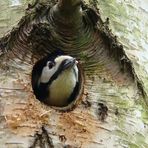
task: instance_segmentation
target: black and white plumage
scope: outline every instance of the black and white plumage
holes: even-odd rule
[[[75,99],[79,92],[80,86],[80,75],[76,59],[70,56],[66,55],[49,55],[49,56],[38,61],[34,66],[32,72],[32,85],[33,91],[37,99],[49,105],[54,106],[60,107],[65,106],[71,102]]]

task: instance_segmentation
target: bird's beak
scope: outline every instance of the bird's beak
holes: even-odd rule
[[[63,66],[63,70],[67,69],[75,65],[76,63],[77,65],[77,62],[75,58],[71,58],[73,59],[66,59],[64,62]]]

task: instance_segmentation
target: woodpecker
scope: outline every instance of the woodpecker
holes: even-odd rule
[[[52,56],[54,55],[49,55],[49,56],[42,59],[37,62],[34,66],[32,72],[32,88],[35,95],[37,99],[46,104],[51,106],[62,107],[63,107],[70,103],[75,99],[79,92],[80,86],[80,74],[78,66],[78,61],[74,58],[68,55],[60,55]]]

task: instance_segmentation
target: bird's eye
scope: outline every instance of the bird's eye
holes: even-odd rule
[[[49,69],[52,69],[54,65],[55,64],[51,62],[49,63],[48,64]]]

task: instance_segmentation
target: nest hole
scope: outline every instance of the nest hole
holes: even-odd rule
[[[31,79],[33,92],[35,96],[38,100],[46,105],[58,110],[63,111],[70,111],[74,109],[81,101],[83,97],[84,85],[84,76],[82,67],[80,63],[80,60],[79,62],[74,58],[70,56],[66,55],[58,55],[58,56],[54,54],[51,54],[37,61],[33,67],[32,71],[32,75]],[[64,99],[65,100],[58,100],[55,96],[55,100],[51,97],[52,95],[50,94],[54,94],[57,92],[61,92],[61,95],[60,93],[55,95],[58,98],[63,95],[63,91],[68,91],[69,87],[71,87],[71,83],[72,83],[70,76],[67,75],[67,71],[69,75],[69,69],[67,69],[64,71],[59,67],[62,67],[65,60],[63,57],[70,57],[74,59],[75,59],[76,63],[73,68],[70,67],[72,75],[73,76],[74,76],[79,79],[77,79],[69,97]],[[54,70],[55,74],[54,72],[50,78],[49,78],[47,82],[43,82],[42,76],[44,75],[44,71],[47,69],[49,70],[45,73],[50,75]],[[52,69],[48,69],[48,68],[51,68],[51,62],[49,65],[48,63],[52,61],[54,64],[55,62],[55,66],[52,71]],[[64,59],[59,65],[58,61],[55,61],[56,58],[56,60],[60,57]],[[48,77],[49,76],[47,74],[45,77],[46,80],[46,76]],[[64,79],[63,81],[62,75],[63,75]],[[68,80],[70,77],[70,81]],[[66,99],[66,103],[65,101]]]

